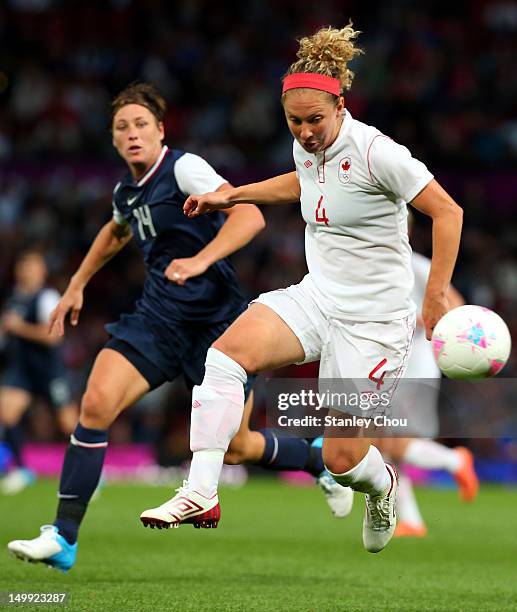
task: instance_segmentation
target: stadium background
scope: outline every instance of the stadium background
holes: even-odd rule
[[[517,70],[517,2],[417,2],[398,0],[389,2],[320,0],[312,5],[291,0],[231,2],[136,0],[67,3],[50,0],[7,0],[0,5],[0,298],[5,299],[12,283],[12,265],[17,252],[30,245],[46,250],[53,285],[62,290],[100,227],[111,215],[111,190],[123,167],[110,143],[109,98],[134,79],[154,81],[170,102],[166,122],[166,144],[201,154],[235,185],[292,169],[290,137],[279,104],[279,80],[296,52],[295,38],[326,24],[342,25],[352,16],[366,54],[353,64],[357,76],[346,104],[356,118],[373,125],[403,144],[424,162],[465,210],[463,240],[454,282],[469,302],[493,307],[507,321],[515,341],[517,329],[517,173]],[[107,337],[102,326],[130,308],[142,289],[143,269],[138,252],[131,245],[90,283],[79,327],[68,332],[64,350],[78,399],[94,356]],[[267,229],[233,258],[248,297],[298,281],[304,273],[303,222],[296,207],[280,207],[266,211]],[[111,430],[112,447],[138,442],[157,444],[164,465],[180,463],[188,453],[188,395],[179,383],[119,418]],[[493,479],[517,479],[517,446],[510,440],[475,439],[468,442],[476,453],[481,473]],[[31,441],[50,444],[58,439],[52,419],[44,406],[35,405],[25,424]],[[418,216],[413,243],[417,250],[430,255],[429,222]],[[503,375],[516,376],[517,364],[513,356]],[[263,405],[258,404],[255,421],[263,422]],[[303,375],[304,371],[286,371],[280,374]]]

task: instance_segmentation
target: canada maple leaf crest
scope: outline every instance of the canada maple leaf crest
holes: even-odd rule
[[[351,160],[348,156],[340,160],[338,168],[338,178],[341,183],[345,184],[350,182],[351,178]]]

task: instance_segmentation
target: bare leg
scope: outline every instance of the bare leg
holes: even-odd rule
[[[61,431],[64,435],[68,436],[72,434],[77,424],[79,415],[79,409],[76,403],[70,403],[58,409],[56,416],[59,427]]]
[[[109,427],[119,414],[138,400],[150,389],[149,384],[136,368],[121,354],[111,349],[102,349],[98,355],[95,362],[87,384],[87,388],[82,398],[79,422],[83,427],[102,429]]]
[[[90,500],[98,484],[108,443],[108,428],[118,415],[122,411],[139,399],[149,389],[149,385],[136,368],[122,354],[110,349],[102,349],[96,359],[81,404],[80,418],[66,452],[62,470],[59,492],[59,502],[55,524],[62,536],[71,544],[76,542],[78,530]]]
[[[375,444],[382,454],[398,465],[403,459],[406,451],[413,438],[377,438],[371,443]]]
[[[19,388],[11,387],[2,387],[0,390],[0,422],[6,427],[12,427],[18,424],[30,404],[32,397],[28,391]]]
[[[271,308],[259,303],[255,303],[234,322],[212,346],[235,361],[248,373],[256,373],[264,370],[275,369],[298,362],[303,360],[305,356],[303,348],[298,338],[287,324]]]

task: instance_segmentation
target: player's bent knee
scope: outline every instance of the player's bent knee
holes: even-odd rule
[[[113,404],[113,401],[105,391],[96,386],[89,386],[83,396],[81,401],[80,418],[81,423],[87,427],[103,429],[109,427],[119,412]]]
[[[342,474],[350,470],[353,466],[347,461],[341,458],[334,456],[327,456],[323,455],[323,459],[325,467],[328,471],[334,474]]]
[[[335,474],[342,474],[352,469],[354,466],[358,464],[362,457],[355,449],[347,449],[346,447],[328,446],[323,445],[322,456],[326,469]]]
[[[234,343],[220,337],[211,347],[221,352],[241,366],[248,374],[256,373],[261,370],[262,361],[257,353],[257,355],[251,354],[249,348],[245,346],[242,342]]]

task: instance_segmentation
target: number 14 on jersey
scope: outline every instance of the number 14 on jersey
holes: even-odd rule
[[[139,235],[142,241],[152,238],[156,237],[157,233],[155,229],[150,208],[147,204],[140,207],[133,210],[133,216],[137,219]],[[146,231],[150,234],[150,236],[147,236]]]

